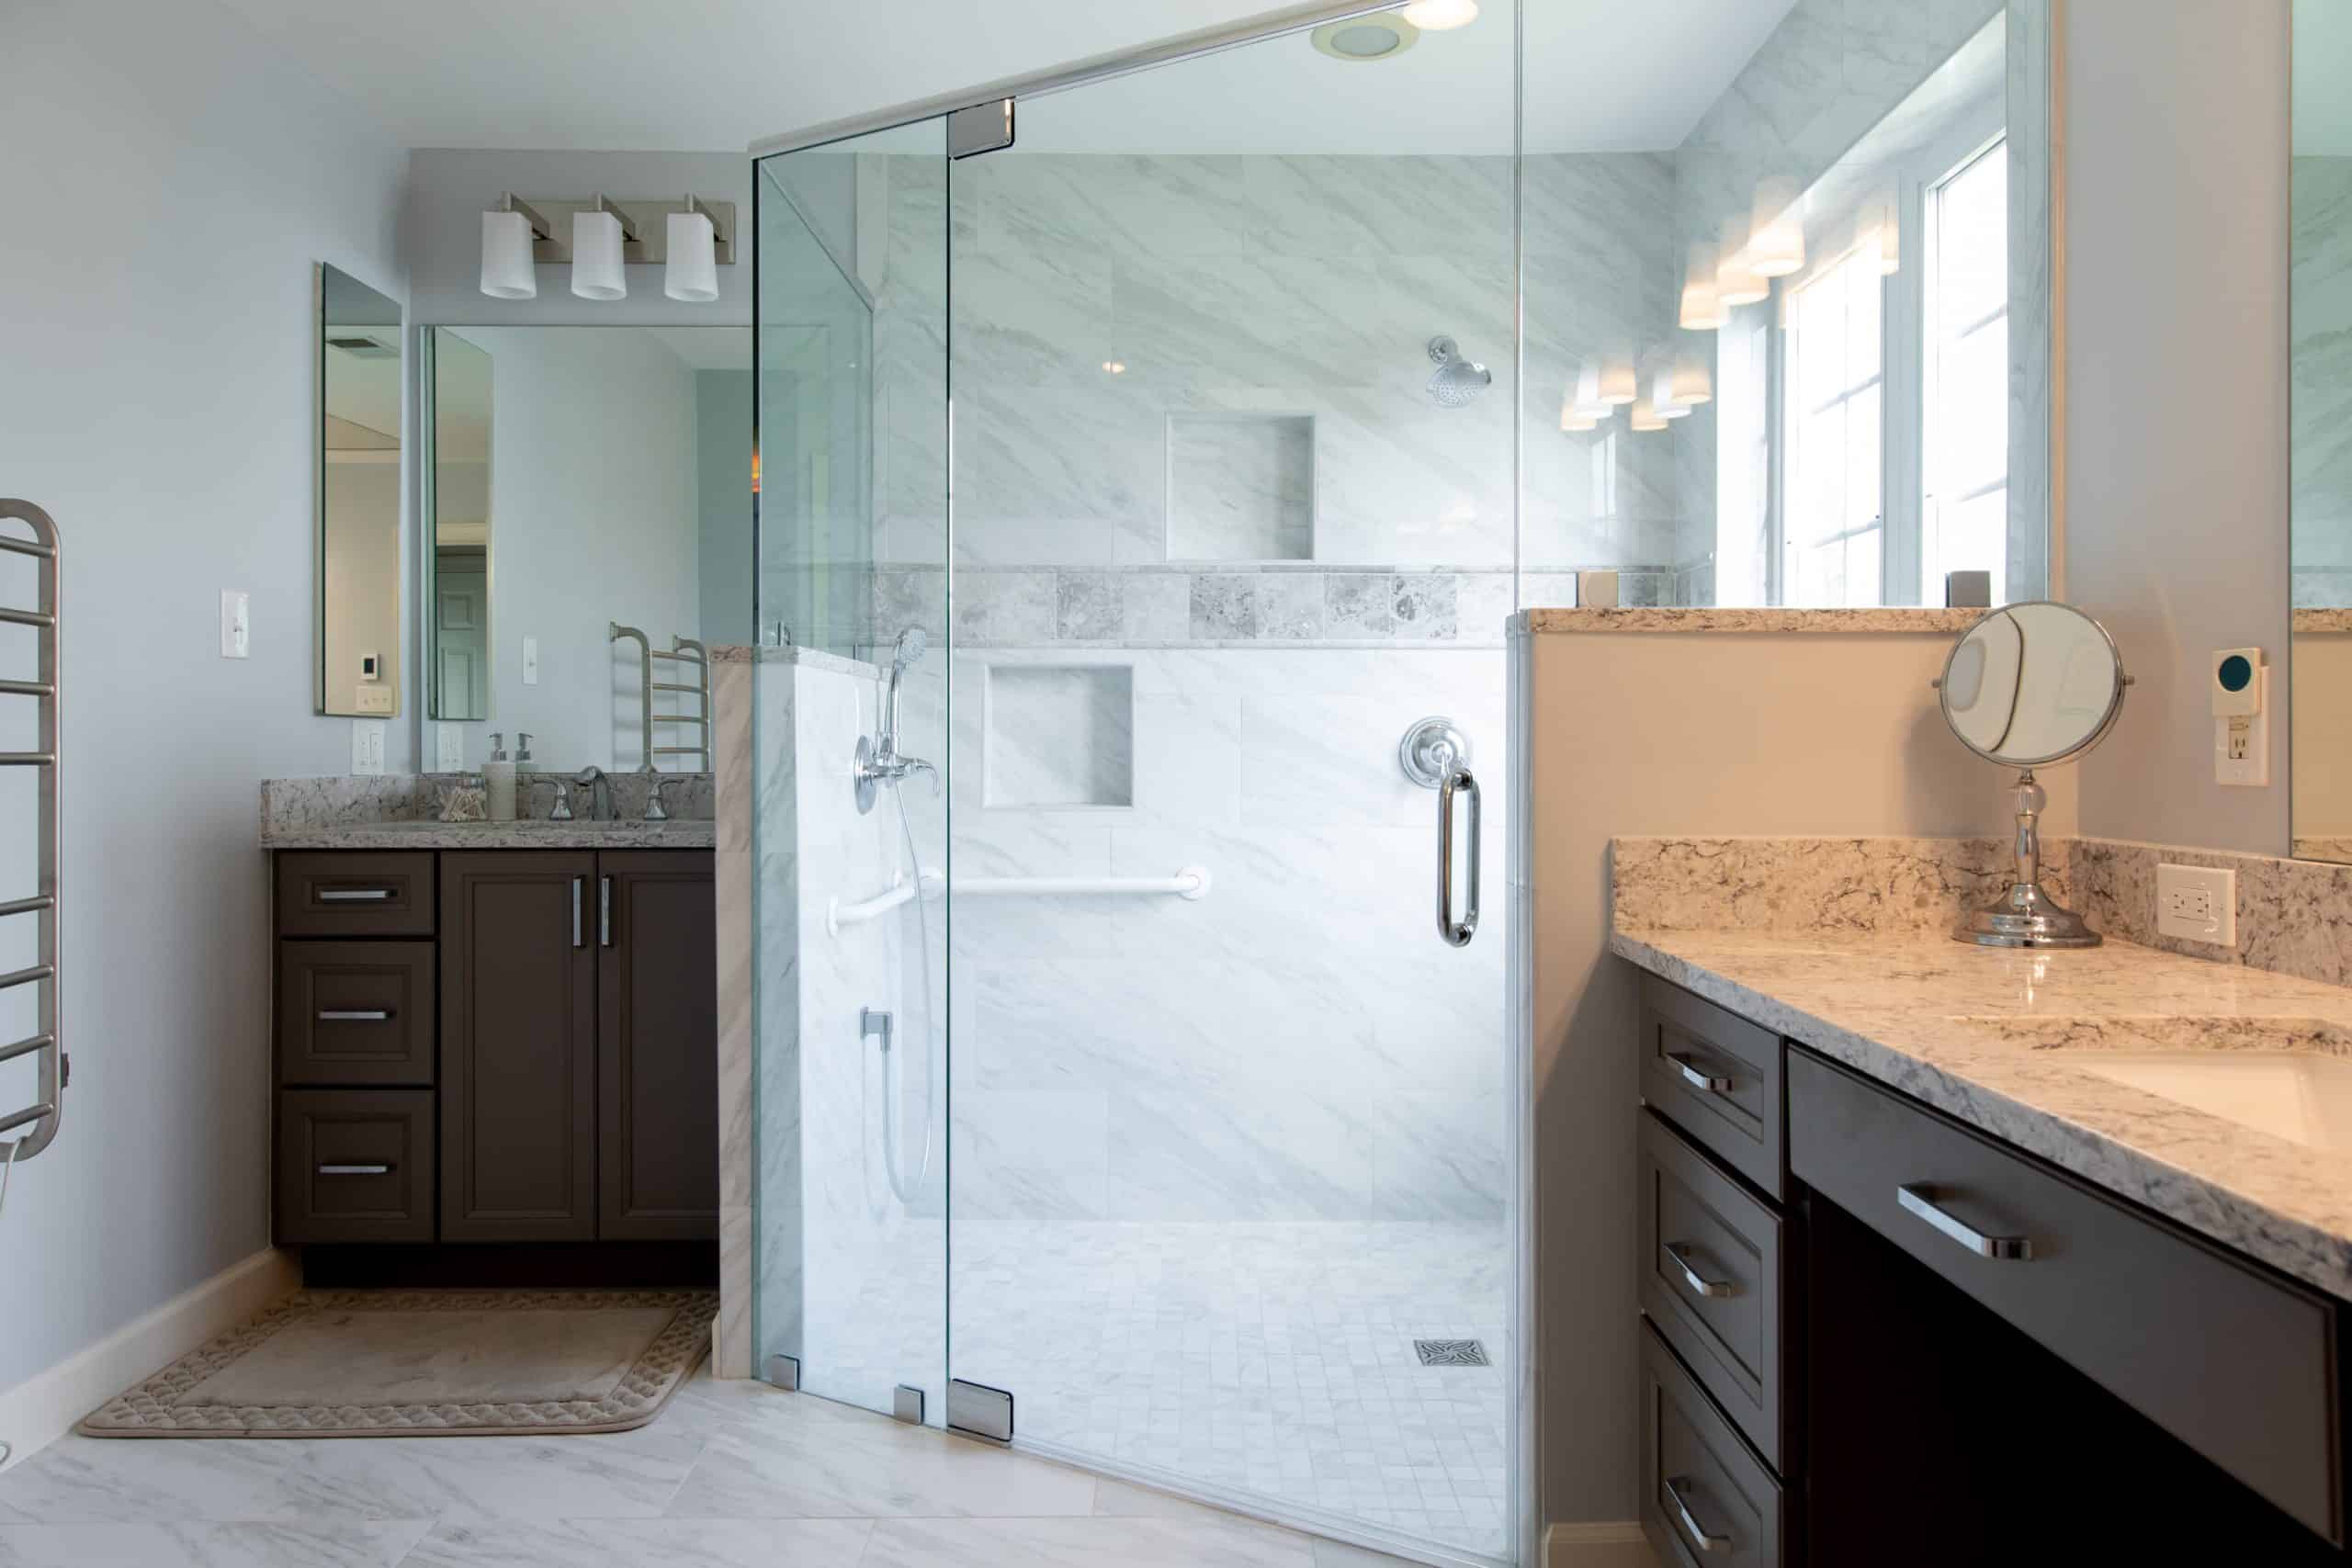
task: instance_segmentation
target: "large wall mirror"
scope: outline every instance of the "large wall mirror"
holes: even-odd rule
[[[2296,0],[2293,6],[2290,274],[2290,507],[2293,853],[2310,858],[2352,862],[2352,7],[2340,0]]]
[[[389,716],[401,712],[402,327],[399,304],[329,265],[316,267],[318,423],[316,447],[316,711],[329,716]]]
[[[2049,0],[1828,6],[1749,0],[1715,8],[1715,26],[1623,39],[1600,51],[1577,7],[1529,7],[1526,40],[1524,604],[1574,604],[1577,570],[1615,569],[1624,604],[1817,607],[1944,604],[1950,572],[1985,573],[1991,604],[2039,599],[2050,589],[2052,276]]]
[[[424,346],[425,456],[422,515],[424,691],[431,722],[495,728],[512,750],[528,733],[533,762],[543,769],[707,771],[708,739],[701,644],[750,641],[752,508],[751,333],[747,327],[431,327]],[[488,757],[486,737],[469,735],[461,750],[469,767]],[[425,744],[428,759],[445,755],[435,735]]]

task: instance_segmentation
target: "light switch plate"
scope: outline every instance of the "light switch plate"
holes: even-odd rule
[[[352,773],[365,776],[381,775],[385,770],[386,739],[389,727],[383,720],[354,719],[352,723]]]
[[[361,713],[390,715],[394,708],[394,694],[389,687],[379,684],[363,684],[356,687],[355,707]]]
[[[2156,893],[2158,934],[2230,948],[2235,947],[2235,872],[2224,869],[2188,866],[2165,863],[2158,865]]]
[[[225,659],[245,659],[249,657],[250,641],[249,595],[245,591],[225,590],[220,592],[220,656]]]

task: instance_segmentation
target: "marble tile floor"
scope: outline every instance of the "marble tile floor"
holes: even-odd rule
[[[683,1387],[657,1422],[634,1433],[578,1438],[212,1440],[60,1440],[0,1475],[0,1568],[1072,1568],[1099,1564],[1157,1568],[1214,1563],[1243,1568],[1371,1568],[1397,1561],[1193,1505],[1178,1498],[756,1382],[718,1382],[703,1374]]]
[[[1507,1554],[1507,1240],[1498,1222],[956,1221],[953,1227],[952,1347],[955,1376],[1014,1393],[1017,1440],[1128,1473],[1170,1478],[1294,1517],[1334,1516],[1408,1539],[1498,1559]],[[943,1351],[929,1304],[939,1298],[936,1239],[865,1273],[865,1290],[811,1311],[803,1372],[813,1387],[855,1391],[878,1406],[894,1382],[932,1382]],[[1490,1366],[1421,1366],[1414,1338],[1479,1338]]]

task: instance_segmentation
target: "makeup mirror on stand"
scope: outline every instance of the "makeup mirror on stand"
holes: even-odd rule
[[[2016,790],[2016,871],[2012,885],[1997,904],[1973,913],[1954,934],[1956,939],[1989,947],[2080,948],[2098,945],[2102,939],[2079,916],[2060,905],[2040,886],[2039,818],[2048,798],[2033,770],[2073,761],[2093,748],[2114,725],[2130,682],[2112,638],[2097,620],[2071,606],[2049,601],[2003,606],[1980,618],[1956,644],[1936,685],[1944,718],[1963,745],[1986,761],[2020,769]]]

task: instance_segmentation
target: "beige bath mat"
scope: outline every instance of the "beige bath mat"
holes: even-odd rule
[[[586,1434],[627,1430],[650,1422],[706,1353],[718,1301],[715,1291],[398,1290],[303,1292],[190,1353],[100,1407],[79,1425],[86,1436],[120,1438],[476,1436]]]

